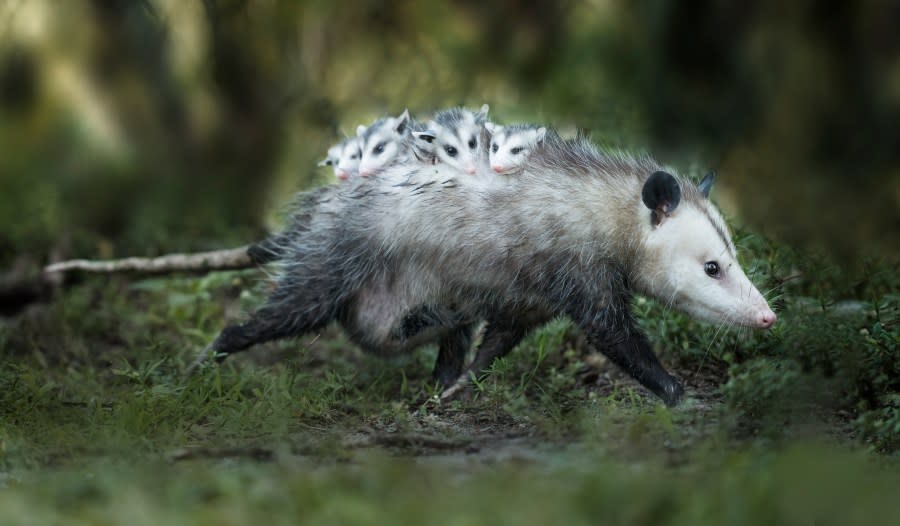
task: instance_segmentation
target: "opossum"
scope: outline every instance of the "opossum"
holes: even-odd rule
[[[362,156],[359,166],[359,174],[363,177],[367,177],[379,175],[394,167],[415,164],[433,164],[434,158],[432,148],[429,144],[416,141],[412,134],[416,130],[424,130],[424,125],[415,121],[411,117],[407,109],[400,116],[381,119],[367,127],[360,125],[357,131],[362,151]]]
[[[413,135],[421,142],[433,144],[434,148],[433,152],[437,160],[466,174],[475,175],[481,162],[484,151],[484,125],[489,109],[489,105],[485,104],[478,111],[474,112],[464,108],[454,108],[438,112],[432,120],[428,122],[424,131],[414,131]]]
[[[343,140],[329,148],[327,154],[326,158],[318,163],[319,166],[331,166],[337,179],[341,181],[345,181],[350,178],[359,174],[359,167],[361,156],[361,147],[359,137],[352,137]]]
[[[525,124],[504,126],[489,122],[485,123],[485,127],[491,135],[489,146],[489,163],[492,171],[498,174],[512,174],[516,172],[522,167],[534,148],[544,139],[548,132],[547,128],[543,126]]]
[[[275,288],[265,303],[243,323],[225,327],[203,355],[224,357],[265,341],[301,335],[337,321],[361,348],[386,355],[406,352],[419,345],[436,342],[440,346],[434,373],[445,387],[457,388],[472,373],[479,375],[498,357],[507,354],[527,333],[555,316],[567,316],[585,333],[588,343],[671,406],[682,398],[683,386],[663,368],[631,316],[629,305],[633,292],[648,295],[704,321],[768,329],[777,317],[741,269],[725,221],[707,197],[713,179],[706,177],[698,186],[648,157],[601,151],[584,139],[570,141],[546,140],[533,151],[519,175],[500,185],[482,187],[458,183],[465,175],[441,163],[426,169],[397,165],[384,180],[359,178],[303,196],[308,205],[302,228],[288,232]],[[472,363],[464,367],[474,326],[483,319],[488,323]]]

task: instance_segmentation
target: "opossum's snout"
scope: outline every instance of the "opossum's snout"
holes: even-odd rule
[[[505,168],[503,166],[497,165],[493,165],[492,168],[492,170],[496,173],[500,174],[504,172]]]
[[[344,181],[348,179],[350,174],[346,171],[341,169],[337,169],[335,174],[338,180]]]
[[[772,327],[775,323],[777,317],[771,309],[767,308],[758,314],[756,320],[758,328],[764,329],[768,329]]]

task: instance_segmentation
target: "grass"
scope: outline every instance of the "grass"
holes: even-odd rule
[[[778,307],[780,323],[769,333],[713,329],[640,297],[633,309],[665,362],[685,382],[690,397],[679,407],[670,410],[613,367],[589,353],[580,334],[565,320],[556,320],[529,337],[474,387],[470,398],[442,405],[429,401],[437,391],[428,374],[436,352],[430,347],[391,362],[358,353],[335,328],[291,342],[267,345],[186,380],[181,371],[223,325],[259,303],[265,287],[262,274],[250,271],[139,280],[95,278],[0,325],[0,524],[235,524],[264,520],[274,523],[517,524],[614,522],[692,524],[787,522],[842,524],[877,519],[897,523],[900,433],[900,293],[896,266],[870,263],[852,280],[820,260],[794,254],[755,236],[739,236],[746,267]]]

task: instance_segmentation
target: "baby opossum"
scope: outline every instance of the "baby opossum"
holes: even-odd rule
[[[368,127],[360,125],[357,131],[362,151],[362,156],[359,168],[359,173],[363,178],[378,175],[393,167],[407,165],[414,163],[433,164],[434,156],[430,145],[417,143],[412,135],[414,131],[425,129],[422,125],[411,118],[407,109],[400,116],[380,119]]]
[[[438,112],[423,131],[414,131],[413,135],[421,142],[432,144],[437,160],[466,174],[475,175],[482,160],[484,140],[484,125],[489,109],[488,105],[484,104],[477,113],[463,108],[454,108]]]
[[[318,163],[319,166],[331,166],[337,179],[341,181],[345,181],[351,177],[358,175],[361,156],[361,149],[359,137],[350,137],[329,148],[325,159]]]
[[[741,269],[725,223],[707,197],[712,180],[707,177],[698,185],[673,174],[651,158],[599,151],[586,140],[546,140],[536,147],[516,178],[489,188],[457,183],[466,176],[440,162],[433,167],[399,166],[387,170],[386,180],[361,178],[301,195],[307,203],[300,227],[287,231],[276,284],[266,303],[244,323],[226,327],[204,354],[222,358],[265,341],[301,335],[337,321],[360,347],[383,354],[396,354],[433,341],[440,346],[434,375],[447,387],[486,370],[495,358],[506,354],[529,332],[554,316],[567,316],[584,331],[589,343],[671,406],[680,400],[684,389],[661,365],[630,314],[629,303],[634,291],[652,297],[705,321],[768,329],[777,317]],[[464,365],[474,326],[483,319],[488,326],[472,363]]]
[[[518,171],[525,163],[531,153],[544,139],[548,131],[546,127],[526,124],[504,126],[488,122],[485,127],[491,135],[489,146],[489,162],[491,170],[496,173],[509,175]]]

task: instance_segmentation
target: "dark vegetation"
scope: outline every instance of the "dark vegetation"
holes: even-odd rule
[[[683,3],[360,3],[352,8],[300,2],[31,2],[0,6],[0,309],[0,524],[227,523],[427,523],[762,523],[771,521],[844,524],[876,519],[898,524],[900,425],[900,158],[900,58],[896,8],[881,4]],[[649,150],[691,175],[717,168],[721,181],[712,194],[739,227],[736,240],[747,273],[771,299],[780,319],[769,333],[711,327],[637,297],[634,310],[665,363],[684,381],[689,398],[671,410],[591,352],[566,320],[555,321],[523,343],[462,401],[439,405],[429,373],[436,351],[428,347],[395,362],[362,355],[334,329],[296,341],[267,345],[185,381],[181,371],[223,326],[259,304],[266,292],[266,273],[254,270],[194,276],[74,276],[59,284],[41,281],[38,268],[48,261],[71,257],[101,258],[236,246],[257,239],[276,225],[292,191],[331,181],[312,167],[338,133],[383,113],[484,102],[500,120],[547,121],[568,134],[583,128],[603,143]]]

